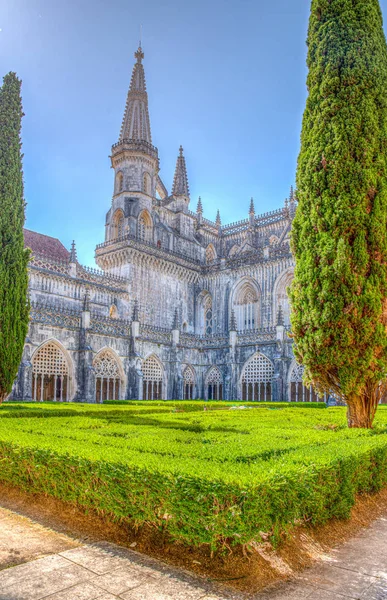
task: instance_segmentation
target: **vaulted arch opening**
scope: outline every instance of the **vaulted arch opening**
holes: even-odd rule
[[[116,174],[115,189],[115,193],[117,194],[123,191],[124,187],[124,176],[121,170]]]
[[[236,319],[238,331],[250,331],[260,327],[260,292],[256,282],[250,279],[244,279],[237,284],[232,294],[232,307],[234,311]]]
[[[211,243],[207,246],[206,251],[206,263],[209,264],[210,264],[216,260],[217,256],[216,251],[212,243]]]
[[[35,401],[46,401],[50,400],[57,401],[70,401],[72,392],[71,389],[71,381],[72,367],[69,357],[60,344],[55,341],[49,341],[41,346],[34,354],[32,358],[32,396]]]
[[[214,330],[213,315],[213,302],[211,294],[207,290],[203,290],[199,295],[197,300],[196,317],[196,330],[198,334],[205,335],[212,335]]]
[[[146,171],[143,175],[143,192],[148,195],[151,195],[151,192],[152,182],[150,174],[147,172]]]
[[[118,358],[112,350],[108,349],[103,349],[98,353],[94,359],[93,364],[95,375],[95,398],[96,402],[101,403],[106,400],[113,400],[120,399],[122,395],[123,381],[123,371]]]
[[[318,396],[312,386],[306,386],[303,380],[304,370],[304,366],[298,364],[294,361],[290,369],[288,388],[289,397],[289,401],[294,402],[318,402],[327,399],[325,394],[323,399]]]
[[[159,360],[153,355],[144,360],[142,364],[143,382],[143,400],[157,400],[163,398],[163,378],[164,372],[163,367]]]
[[[121,238],[124,236],[124,214],[122,210],[118,209],[114,214],[112,222],[112,239],[116,239]]]
[[[148,211],[144,209],[140,214],[138,218],[138,237],[140,240],[150,242],[152,238],[152,221]]]
[[[195,386],[195,375],[194,371],[192,367],[188,365],[183,372],[183,399],[187,400],[191,400],[195,398],[194,390]]]
[[[260,353],[257,353],[250,359],[246,363],[242,371],[241,380],[242,394],[242,401],[272,401],[272,383],[274,372],[274,368],[272,363],[267,357]]]
[[[279,307],[281,307],[285,326],[290,326],[290,304],[288,294],[288,289],[292,282],[294,277],[294,269],[290,268],[280,274],[275,283],[273,293],[274,300],[273,315],[273,324],[276,324],[278,315]]]
[[[220,371],[217,367],[212,367],[209,371],[206,377],[205,383],[206,393],[206,400],[223,400],[223,379],[222,375]]]

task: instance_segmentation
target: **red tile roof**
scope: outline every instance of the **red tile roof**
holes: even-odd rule
[[[70,253],[60,241],[59,239],[42,234],[26,229],[24,229],[24,236],[25,246],[30,248],[35,254],[41,254],[56,260],[68,261]]]

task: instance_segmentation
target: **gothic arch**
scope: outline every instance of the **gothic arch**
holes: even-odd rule
[[[147,172],[146,171],[143,175],[143,192],[148,195],[151,195],[152,189],[152,180],[150,174]]]
[[[108,347],[104,347],[96,354],[93,360],[93,365],[95,376],[95,398],[96,402],[102,402],[105,400],[112,400],[121,399],[124,393],[125,376],[120,358],[114,350]]]
[[[207,246],[205,254],[206,260],[206,264],[209,264],[213,262],[217,259],[217,254],[214,245],[211,243]]]
[[[71,401],[75,393],[75,387],[74,366],[70,354],[58,340],[51,338],[40,345],[33,353],[31,358],[32,368],[32,396],[35,401],[53,400],[56,401]]]
[[[274,374],[274,367],[270,359],[260,352],[256,352],[251,358],[247,360],[243,367],[240,379],[241,395],[241,399],[245,401],[272,401],[272,382]]]
[[[115,183],[115,193],[118,194],[123,191],[124,187],[124,175],[122,171],[118,171],[116,174]]]
[[[214,366],[208,370],[205,379],[205,400],[223,400],[223,391],[224,385],[222,373],[218,367]]]
[[[294,277],[294,267],[289,267],[278,276],[273,287],[273,316],[272,321],[274,326],[277,323],[278,311],[281,305],[285,325],[290,325],[290,305],[287,290],[291,283]]]
[[[288,374],[288,398],[290,402],[317,402],[321,401],[312,386],[306,386],[303,380],[304,366],[297,363],[294,358],[290,366]],[[326,394],[323,398],[326,399]]]
[[[111,239],[116,239],[120,238],[124,236],[124,214],[122,210],[121,209],[117,209],[114,214],[113,216],[112,223],[112,232]]]
[[[149,243],[152,239],[152,235],[153,223],[150,215],[147,209],[143,209],[140,213],[138,217],[138,223],[137,228],[138,238],[143,241],[148,241]]]
[[[213,316],[213,301],[212,296],[208,290],[202,290],[199,295],[197,299],[196,320],[196,325],[197,333],[204,335],[211,335],[214,329]]]
[[[166,388],[165,375],[165,371],[162,363],[158,356],[154,354],[151,354],[144,359],[141,366],[141,370],[143,375],[143,394],[142,398],[145,400],[155,400],[162,399],[166,396],[165,392]]]
[[[235,284],[230,295],[229,315],[234,309],[238,331],[258,329],[261,324],[261,292],[258,284],[252,277],[244,277]]]
[[[194,368],[188,363],[183,370],[183,399],[188,399],[190,400],[195,399],[196,395],[195,391],[196,385],[196,376]]]

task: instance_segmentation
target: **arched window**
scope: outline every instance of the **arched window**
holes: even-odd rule
[[[213,331],[213,314],[212,297],[208,294],[205,299],[203,309],[204,307],[204,321],[205,335],[212,335]]]
[[[206,382],[207,398],[209,400],[223,400],[223,379],[220,370],[216,367],[212,367],[209,372],[206,378]]]
[[[70,388],[69,375],[69,366],[63,351],[54,343],[48,342],[41,347],[34,355],[32,361],[32,396],[35,401],[44,401],[48,400],[61,401],[69,401]]]
[[[148,211],[144,210],[140,214],[138,221],[138,238],[143,241],[150,241],[151,239],[152,226],[152,222]]]
[[[118,362],[114,354],[108,350],[103,350],[94,358],[93,365],[95,373],[95,401],[100,403],[106,400],[113,400],[121,398],[122,381]]]
[[[187,399],[190,400],[194,399],[194,390],[195,378],[193,369],[189,366],[187,366],[184,371],[183,374],[184,387],[183,392],[183,399]]]
[[[215,249],[213,245],[211,244],[209,244],[206,249],[206,263],[209,264],[210,264],[215,261],[217,257]]]
[[[114,304],[110,307],[109,314],[110,318],[115,319],[119,318],[118,317],[118,312],[117,308],[115,304]]]
[[[124,185],[124,177],[122,172],[120,171],[119,171],[116,176],[116,192],[117,194],[123,191]]]
[[[289,385],[289,400],[292,402],[318,402],[322,400],[315,392],[312,386],[305,386],[303,381],[304,367],[303,365],[299,365],[295,363],[292,369],[290,374]],[[324,396],[324,400],[327,398]]]
[[[235,296],[234,307],[238,330],[243,331],[257,329],[259,326],[259,299],[257,291],[250,282],[245,282],[237,291]]]
[[[151,356],[145,360],[142,365],[143,381],[143,400],[153,400],[162,399],[163,391],[163,370],[160,363],[155,356]]]
[[[143,176],[143,190],[145,194],[150,195],[151,195],[151,177],[149,173],[147,171]]]
[[[242,400],[247,401],[270,401],[272,398],[272,381],[274,373],[274,368],[270,360],[262,354],[258,353],[246,363],[242,373]]]
[[[118,239],[123,237],[124,235],[124,215],[121,209],[118,209],[114,214],[113,218],[112,235],[112,239]]]
[[[273,324],[276,324],[278,315],[279,307],[281,306],[285,325],[290,325],[290,305],[288,295],[288,289],[291,284],[294,277],[294,272],[292,268],[282,273],[278,278],[274,286],[274,291]]]

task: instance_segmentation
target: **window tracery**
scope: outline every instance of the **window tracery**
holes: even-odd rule
[[[45,343],[35,354],[32,361],[32,396],[35,401],[44,401],[48,400],[61,401],[69,401],[69,367],[65,355],[55,343]]]
[[[205,334],[208,335],[212,335],[213,331],[213,316],[212,297],[208,294],[205,299],[204,304],[204,314]]]
[[[184,387],[183,394],[183,399],[194,399],[194,390],[195,378],[193,370],[190,366],[187,366],[184,371],[183,374]]]
[[[220,370],[216,367],[212,367],[209,372],[206,378],[207,398],[209,400],[223,400],[223,379]]]
[[[304,370],[304,366],[299,364],[295,363],[292,369],[289,382],[289,400],[292,402],[318,402],[321,400],[314,390],[312,386],[306,386],[303,380]],[[324,400],[326,400],[326,395],[324,395]]]
[[[242,379],[242,399],[246,401],[267,401],[272,399],[272,381],[274,373],[274,368],[270,360],[262,354],[258,353],[253,358],[248,361],[243,370]]]
[[[152,224],[148,211],[142,211],[139,217],[138,222],[138,236],[141,241],[150,241],[151,238]]]
[[[142,366],[143,380],[143,399],[148,400],[162,399],[162,391],[163,370],[161,365],[157,359],[153,356],[151,356],[144,361]]]
[[[240,289],[236,296],[234,308],[238,329],[246,331],[258,328],[259,324],[259,298],[257,293],[253,286],[249,283],[245,283]]]
[[[121,398],[121,384],[122,384],[119,366],[115,356],[108,350],[104,350],[95,357],[93,364],[95,375],[95,396],[97,402],[102,402],[106,400],[113,400]]]
[[[124,183],[124,177],[122,172],[120,170],[117,174],[116,179],[116,193],[119,193],[123,191]]]
[[[215,261],[217,257],[216,258],[216,254],[214,246],[211,244],[209,244],[206,249],[206,263],[209,264]]]

